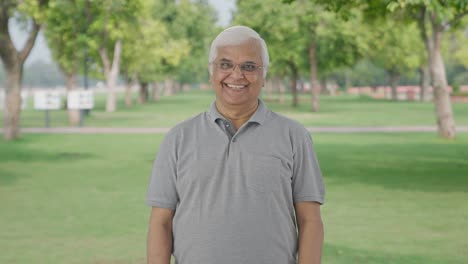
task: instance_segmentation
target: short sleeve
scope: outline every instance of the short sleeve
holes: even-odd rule
[[[297,135],[293,148],[293,169],[292,186],[294,202],[309,201],[314,201],[323,204],[324,200],[325,190],[322,176],[317,157],[315,153],[311,135],[304,127]]]
[[[146,199],[146,204],[149,206],[173,209],[175,210],[179,199],[176,186],[177,172],[177,154],[176,138],[173,133],[169,132],[166,136],[161,144],[153,164],[148,187]]]

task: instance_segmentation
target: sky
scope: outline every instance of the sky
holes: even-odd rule
[[[46,62],[52,62],[51,55],[42,31],[38,36],[34,47],[25,63],[29,65],[34,62],[40,60]],[[217,10],[218,16],[218,24],[222,26],[228,26],[230,21],[232,12],[235,7],[235,0],[209,0],[208,2]],[[26,40],[27,35],[23,32],[16,26],[14,22],[10,21],[10,31],[12,35],[13,41],[18,49]]]

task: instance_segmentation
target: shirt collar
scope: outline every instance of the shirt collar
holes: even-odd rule
[[[268,113],[268,109],[264,103],[261,99],[258,99],[258,106],[255,112],[250,118],[247,122],[247,123],[252,122],[262,125],[264,122]],[[210,121],[215,122],[219,119],[226,120],[226,118],[220,114],[216,107],[215,101],[213,102],[212,102],[209,110],[208,113],[210,120]]]

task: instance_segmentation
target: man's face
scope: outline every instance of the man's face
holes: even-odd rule
[[[263,72],[263,68],[259,68],[255,71],[249,73],[250,66],[262,66],[261,51],[261,47],[257,40],[250,40],[242,44],[219,47],[216,59],[214,60],[212,76],[210,78],[211,84],[216,94],[216,100],[226,106],[250,106],[256,103],[259,93],[264,83]],[[234,65],[233,70],[222,70],[223,65]],[[243,64],[244,70],[240,69]]]

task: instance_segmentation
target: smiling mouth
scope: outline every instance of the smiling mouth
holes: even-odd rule
[[[233,90],[239,91],[246,88],[248,86],[246,85],[237,85],[224,83],[224,85]]]

